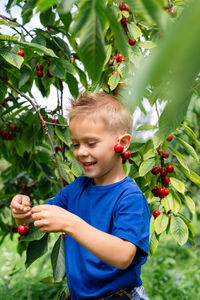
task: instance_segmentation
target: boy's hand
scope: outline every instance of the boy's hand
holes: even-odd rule
[[[41,205],[33,207],[31,211],[32,211],[32,217],[34,221],[34,226],[39,227],[41,232],[68,232],[67,228],[68,228],[69,224],[73,222],[77,217],[77,216],[58,206],[45,204],[46,205]]]
[[[19,194],[15,196],[14,196],[10,204],[10,207],[12,214],[16,221],[17,225],[18,225],[24,222],[25,221],[29,222],[32,220],[31,215],[30,203],[30,199],[28,196]]]

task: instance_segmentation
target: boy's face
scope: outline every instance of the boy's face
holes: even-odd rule
[[[93,178],[96,185],[105,185],[113,183],[123,179],[124,175],[121,159],[119,154],[115,153],[114,146],[117,142],[118,135],[110,130],[107,129],[103,121],[99,119],[95,121],[91,119],[85,118],[74,117],[70,122],[69,128],[70,132],[71,140],[73,144],[73,149],[74,155],[79,164],[83,167],[87,176]]]

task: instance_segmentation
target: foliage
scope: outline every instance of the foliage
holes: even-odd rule
[[[195,245],[194,230],[190,222],[195,212],[197,201],[195,194],[200,183],[199,165],[200,133],[199,63],[198,56],[200,45],[199,38],[199,21],[200,3],[194,0],[155,1],[137,0],[126,0],[126,10],[121,10],[121,4],[116,1],[91,1],[39,0],[19,1],[9,0],[6,6],[8,14],[16,4],[21,11],[22,25],[14,18],[0,15],[0,24],[11,30],[11,35],[0,34],[0,159],[6,166],[1,168],[0,203],[1,214],[0,219],[1,245],[7,235],[13,236],[14,222],[10,217],[9,208],[10,201],[15,194],[22,193],[31,197],[31,205],[42,203],[53,196],[64,186],[72,182],[77,177],[84,174],[82,170],[74,159],[66,117],[63,111],[65,96],[63,87],[68,86],[71,96],[76,97],[82,91],[93,92],[103,90],[118,97],[134,111],[137,106],[146,114],[144,99],[157,110],[157,121],[154,125],[141,123],[135,130],[145,132],[153,129],[152,139],[133,140],[130,148],[131,152],[130,164],[124,164],[125,173],[132,177],[144,193],[148,201],[152,216],[151,221],[150,254],[154,254],[159,243],[165,235],[172,236],[180,245],[184,245],[188,239]],[[41,235],[32,226],[30,234],[19,242],[18,252],[22,254],[27,249],[26,267],[28,267],[48,250],[48,235]],[[52,254],[53,279],[48,279],[55,284],[63,278],[63,240],[57,239]],[[55,110],[41,108],[34,96],[34,84],[38,88],[43,98],[49,97],[52,86],[57,89],[57,106]],[[26,26],[37,11],[42,26],[27,31]],[[154,193],[156,188],[163,189],[164,195]],[[173,171],[166,173],[166,168],[173,164]],[[158,174],[152,174],[153,167],[159,167]],[[156,209],[161,214],[156,218],[152,215]],[[173,133],[172,141],[168,139],[168,135]]]

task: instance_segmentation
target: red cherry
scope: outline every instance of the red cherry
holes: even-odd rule
[[[39,70],[38,72],[37,70],[37,76],[38,78],[42,78],[43,76],[43,71]]]
[[[130,151],[128,150],[126,151],[123,153],[122,152],[122,157],[126,159],[130,159],[129,158],[131,155]]]
[[[41,65],[36,65],[37,72],[38,71],[43,71],[43,65],[39,64]]]
[[[16,129],[16,125],[11,125],[10,128],[10,129],[13,133]]]
[[[24,57],[24,50],[20,50],[16,53],[19,55],[23,57]]]
[[[157,166],[153,168],[152,169],[151,171],[153,175],[158,175],[156,174],[160,173],[160,167]]]
[[[119,6],[120,10],[122,11],[126,10],[124,11],[129,11],[129,8],[125,5],[123,4]]]
[[[126,61],[125,57],[122,57],[117,60],[120,62]]]
[[[63,238],[64,241],[65,239],[65,234],[61,234],[60,233],[59,238]]]
[[[173,165],[168,165],[166,168],[166,169],[168,173],[172,173],[174,170],[174,169]]]
[[[159,189],[156,185],[152,190],[153,195],[156,197],[160,196],[159,195]]]
[[[158,149],[157,150],[158,155],[161,155],[162,150],[160,148]]]
[[[159,187],[159,198],[161,196],[165,196],[165,190],[162,186],[160,189]]]
[[[167,175],[165,178],[164,176],[164,182],[168,187],[170,180],[170,179]]]
[[[156,218],[162,213],[160,211],[156,210],[154,210],[153,213],[154,218]]]
[[[121,76],[122,75],[118,72],[120,71],[113,71],[112,74],[113,75],[117,73]]]
[[[52,78],[53,77],[50,73],[49,67],[47,70],[46,76],[47,74],[47,77]]]
[[[169,193],[169,190],[168,189],[164,189],[164,194],[166,197]]]
[[[173,139],[174,135],[172,134],[170,134],[167,138],[167,139],[165,140],[170,141]]]
[[[124,26],[126,26],[127,22],[128,24],[128,19],[126,18],[122,18],[121,20],[121,24]]]
[[[116,144],[114,147],[115,152],[118,153],[122,153],[124,148],[122,144]]]
[[[52,123],[56,123],[57,120],[56,119],[52,119]]]
[[[175,16],[176,16],[177,11],[175,10],[177,9],[170,9],[169,11],[170,15],[174,17]]]
[[[135,45],[136,41],[137,40],[132,40],[130,37],[128,41],[131,46]]]
[[[167,174],[166,170],[164,169],[160,169],[160,172],[161,176],[165,177]]]
[[[21,236],[25,236],[28,235],[30,229],[28,225],[26,225],[22,224],[18,226],[18,231]]]
[[[168,158],[169,157],[169,153],[166,151],[165,150],[162,154],[162,155],[164,158]]]

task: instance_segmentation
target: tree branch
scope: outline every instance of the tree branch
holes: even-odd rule
[[[0,14],[0,18],[10,21],[15,23],[19,26],[22,27],[23,30],[30,36],[31,36],[32,39],[33,37],[30,33],[22,24],[18,23],[16,18],[10,18],[6,16]],[[16,30],[18,32],[15,28],[14,30]]]
[[[45,121],[44,121],[42,116],[37,106],[32,99],[16,88],[10,83],[8,82],[5,83],[12,89],[22,96],[24,98],[31,104],[38,115],[41,121],[43,127],[50,143],[56,163],[56,165],[62,188],[64,187],[64,184],[63,184],[61,172],[57,157],[53,143],[53,142],[49,134],[48,128]],[[54,122],[53,125],[55,125]]]

